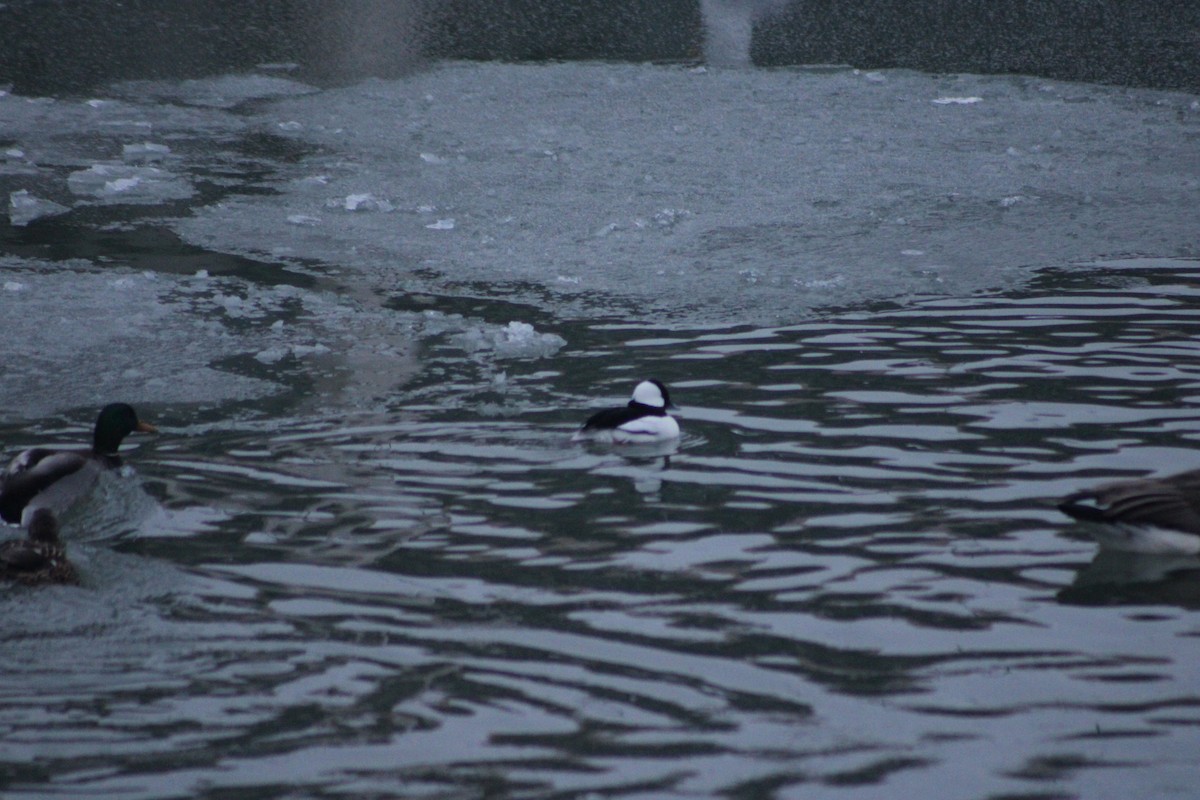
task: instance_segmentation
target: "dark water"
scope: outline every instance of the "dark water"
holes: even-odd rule
[[[6,797],[138,798],[473,797],[1194,797],[1200,704],[1200,561],[1105,556],[1053,508],[1058,495],[1102,479],[1200,466],[1199,263],[1148,259],[1043,273],[1025,290],[831,312],[785,327],[662,328],[618,319],[540,326],[571,343],[552,359],[497,361],[473,357],[436,336],[422,342],[416,374],[386,386],[378,403],[350,409],[313,401],[311,381],[264,403],[153,409],[165,433],[130,448],[136,475],[112,481],[66,531],[87,586],[0,595],[0,784]],[[573,427],[598,404],[622,402],[635,381],[653,374],[672,385],[685,436],[671,452],[627,454],[568,442]],[[78,434],[66,426],[0,430],[4,442]]]

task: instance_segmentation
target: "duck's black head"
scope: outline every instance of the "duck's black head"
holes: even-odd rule
[[[94,432],[93,451],[100,455],[115,455],[125,437],[134,431],[149,432],[158,432],[154,426],[139,420],[133,408],[126,403],[113,403],[104,407],[98,416]]]
[[[46,544],[57,544],[59,539],[59,525],[53,512],[46,508],[38,508],[33,513],[28,523],[27,530],[28,537],[30,541]]]

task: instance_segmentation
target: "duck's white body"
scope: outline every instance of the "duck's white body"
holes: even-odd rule
[[[621,444],[666,442],[680,437],[680,429],[678,422],[666,412],[672,405],[666,387],[656,380],[645,380],[636,386],[631,400],[626,406],[603,410],[591,416],[574,436],[575,440],[591,440]]]

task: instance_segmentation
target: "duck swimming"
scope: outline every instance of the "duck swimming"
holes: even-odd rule
[[[30,515],[27,538],[8,540],[0,544],[0,579],[18,582],[27,585],[66,584],[78,585],[79,581],[75,568],[67,559],[64,549],[59,540],[57,519],[48,508],[38,508]]]
[[[650,379],[642,381],[635,387],[632,398],[626,406],[603,410],[592,415],[572,438],[576,441],[588,439],[624,444],[660,442],[678,438],[681,432],[677,421],[666,411],[675,407],[671,402],[668,390],[662,382]]]
[[[1100,544],[1112,549],[1151,553],[1175,553],[1200,554],[1200,470],[1193,470],[1166,477],[1115,482],[1075,493],[1063,499],[1058,506],[1061,511],[1074,519],[1097,524],[1094,533]]]
[[[19,453],[0,477],[0,517],[6,522],[28,525],[30,516],[37,508],[47,508],[59,515],[87,493],[102,472],[120,466],[122,462],[117,452],[124,438],[134,431],[157,432],[155,427],[139,420],[133,408],[126,403],[114,403],[104,407],[97,418],[91,450],[54,450],[46,448],[32,448]]]

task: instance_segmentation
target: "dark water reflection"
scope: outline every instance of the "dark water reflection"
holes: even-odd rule
[[[429,341],[419,375],[375,410],[186,421],[135,454],[147,498],[127,480],[104,502],[140,513],[137,529],[75,530],[76,550],[90,587],[0,598],[8,620],[0,649],[0,778],[9,796],[216,797],[786,797],[1191,796],[1200,713],[1197,560],[1145,563],[1101,553],[1053,509],[1056,496],[1099,479],[1200,466],[1198,264],[1162,261],[1113,263],[1088,272],[1048,273],[1023,293],[934,300],[835,314],[781,329],[655,329],[618,323],[560,328],[569,345],[553,359],[488,363]],[[686,435],[674,452],[624,455],[568,442],[573,426],[600,401],[620,401],[637,378],[654,374],[672,385]]]

